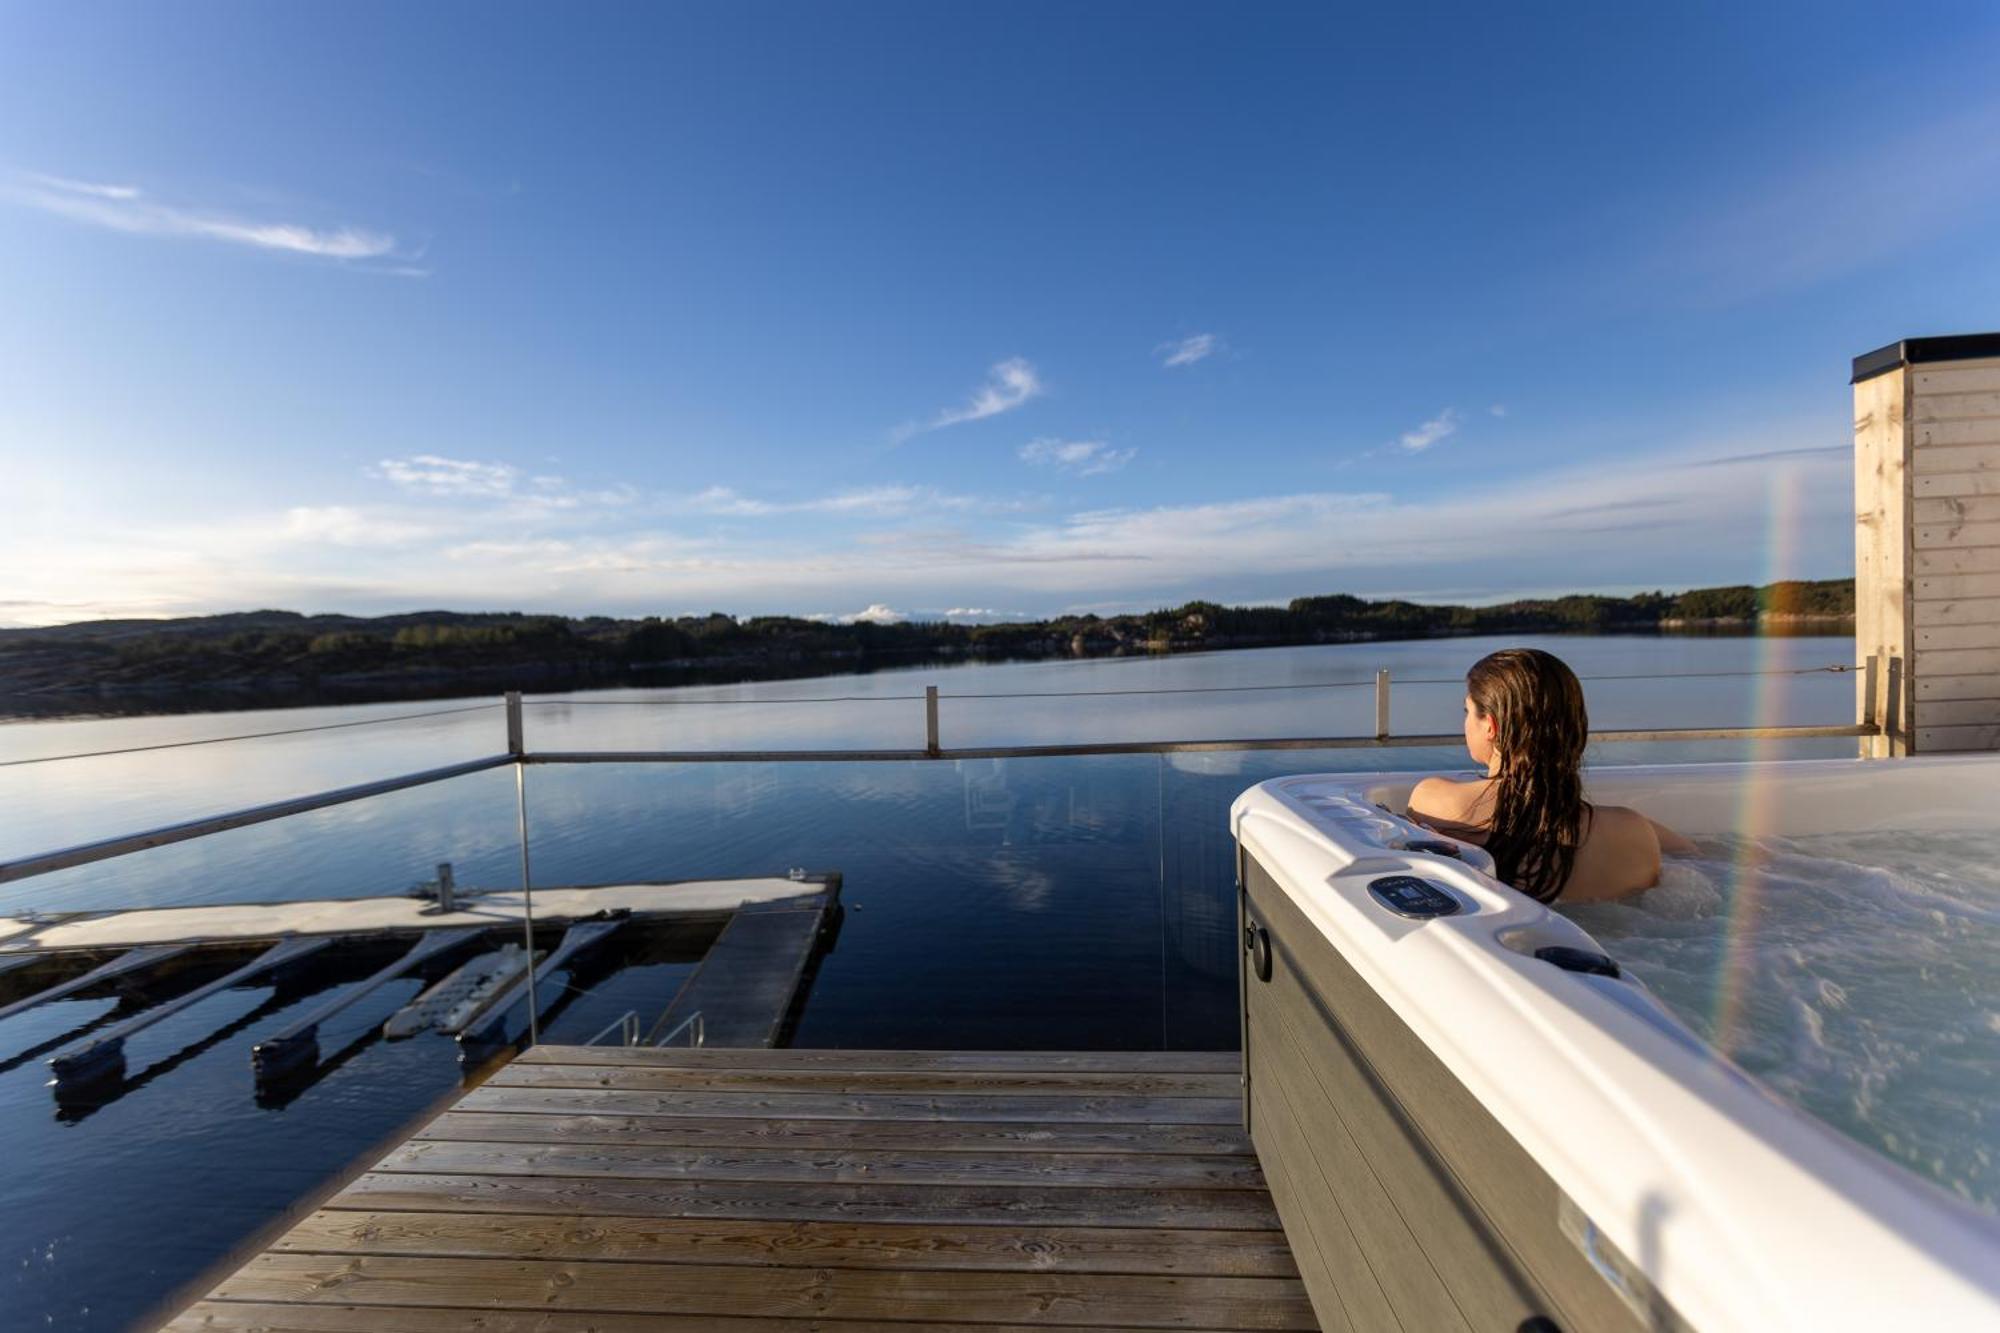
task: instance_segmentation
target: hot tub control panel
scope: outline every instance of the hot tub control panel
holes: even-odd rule
[[[1377,878],[1368,882],[1368,891],[1375,900],[1397,915],[1413,919],[1428,919],[1456,914],[1463,909],[1458,898],[1431,882],[1414,876],[1395,875]]]

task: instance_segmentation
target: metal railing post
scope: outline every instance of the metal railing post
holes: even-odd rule
[[[1883,753],[1889,757],[1901,757],[1908,754],[1910,738],[1906,731],[1906,722],[1903,696],[1905,691],[1903,661],[1899,655],[1890,655],[1886,665],[1885,698],[1882,719],[1882,729],[1886,744]]]
[[[506,724],[506,752],[511,755],[519,756],[525,753],[521,693],[517,691],[507,691],[504,696]]]
[[[1881,714],[1879,706],[1880,674],[1880,655],[1871,653],[1864,661],[1859,714],[1859,724],[1865,728],[1876,727]],[[1874,757],[1880,753],[1881,743],[1877,737],[1863,736],[1857,744],[1861,758]]]
[[[940,753],[939,702],[939,693],[936,685],[926,686],[925,700],[926,718],[926,754],[931,757],[937,757]]]
[[[1375,737],[1378,741],[1387,739],[1390,733],[1390,673],[1388,669],[1378,669],[1376,676],[1375,701]]]
[[[539,1012],[537,990],[534,928],[532,908],[531,869],[528,816],[525,793],[526,764],[517,762],[515,766],[517,782],[517,806],[521,869],[524,935],[527,968],[529,1012],[529,1045],[539,1044]]]

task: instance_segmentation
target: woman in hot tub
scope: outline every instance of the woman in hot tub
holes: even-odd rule
[[[1486,776],[1463,781],[1434,776],[1419,783],[1410,796],[1408,816],[1427,827],[1484,847],[1495,859],[1499,878],[1541,902],[1617,899],[1657,885],[1663,854],[1695,851],[1690,842],[1630,808],[1592,804],[1584,799],[1579,771],[1589,731],[1581,683],[1560,658],[1536,649],[1504,649],[1481,659],[1468,671],[1463,733],[1473,760],[1485,768]]]

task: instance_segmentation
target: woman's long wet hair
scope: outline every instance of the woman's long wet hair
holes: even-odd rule
[[[1588,717],[1579,679],[1559,658],[1537,649],[1504,649],[1479,660],[1467,674],[1467,692],[1479,715],[1496,720],[1495,747],[1498,763],[1486,848],[1494,856],[1499,877],[1540,902],[1554,901],[1569,878],[1591,811],[1581,792],[1580,767],[1588,736]]]

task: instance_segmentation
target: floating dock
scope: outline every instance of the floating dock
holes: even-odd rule
[[[1028,1053],[717,1050],[538,1046],[464,1096],[167,1324],[170,1333],[477,1328],[492,1333],[687,1330],[974,1330],[1150,1328],[1301,1330],[1318,1328],[1240,1116],[1239,1058],[1233,1053]]]
[[[0,1005],[0,1018],[113,983],[134,988],[155,967],[212,952],[262,949],[206,981],[103,1029],[80,1032],[49,1061],[58,1098],[77,1099],[81,1088],[125,1090],[123,1048],[128,1038],[224,990],[275,982],[299,961],[341,942],[410,940],[403,954],[357,982],[337,983],[342,993],[256,1042],[251,1055],[260,1085],[310,1076],[319,1068],[318,1027],[382,985],[483,937],[513,939],[524,921],[524,895],[511,890],[457,892],[449,908],[416,896],[156,909],[0,919],[0,976],[18,998]],[[548,888],[533,892],[535,928],[548,946],[534,976],[554,988],[554,975],[625,926],[640,924],[721,928],[712,948],[676,1001],[698,1036],[712,1032],[714,1044],[774,1045],[794,1016],[838,908],[839,874]],[[529,990],[525,970],[457,1024],[460,1040],[486,1053],[521,1035]],[[666,1014],[652,1030],[672,1033]]]
[[[524,896],[519,889],[459,890],[455,911],[439,912],[434,901],[414,896],[378,897],[129,910],[116,912],[0,917],[0,963],[15,953],[126,948],[157,944],[212,944],[272,940],[294,936],[400,933],[474,926],[520,925],[525,914]],[[824,892],[822,877],[771,877],[538,888],[532,893],[535,922],[560,924],[607,912],[626,912],[636,918],[724,919],[742,906],[812,898]]]
[[[699,1023],[700,1046],[762,1049],[779,1045],[805,991],[808,971],[823,941],[837,924],[839,880],[832,876],[822,900],[786,900],[743,907],[731,920],[655,1026],[663,1041]]]

